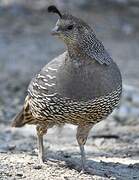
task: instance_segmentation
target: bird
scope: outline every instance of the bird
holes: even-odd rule
[[[81,19],[76,17],[69,13],[65,12],[60,12],[56,6],[52,5],[48,7],[48,12],[57,14],[59,17],[54,28],[52,30],[51,34],[59,38],[66,46],[66,51],[58,56],[45,65],[40,71],[31,81],[28,87],[28,93],[25,99],[24,104],[20,112],[16,116],[12,123],[12,127],[21,127],[27,124],[31,124],[36,125],[36,129],[38,146],[38,158],[40,163],[44,163],[44,155],[43,138],[49,128],[55,126],[59,126],[63,124],[72,124],[77,126],[76,138],[79,146],[81,157],[81,170],[86,170],[86,162],[85,145],[90,131],[95,124],[108,117],[119,104],[122,92],[122,77],[118,66],[109,54],[102,43],[97,37],[93,29],[86,22]]]

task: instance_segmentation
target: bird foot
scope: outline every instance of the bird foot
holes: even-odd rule
[[[46,161],[44,157],[40,156],[39,159],[39,165],[44,165]]]
[[[84,174],[85,172],[85,170],[81,170],[79,174],[80,175]]]
[[[39,159],[39,160],[38,164],[36,164],[32,167],[35,169],[42,169],[43,167],[46,163],[45,164],[44,159]]]
[[[80,175],[88,173],[87,172],[85,168],[82,168],[79,174]]]

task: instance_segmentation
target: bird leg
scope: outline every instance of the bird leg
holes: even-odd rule
[[[38,141],[37,139],[38,143],[38,157],[41,165],[42,163],[43,165],[44,159],[44,153],[43,140],[43,136],[39,135],[38,136]]]
[[[38,125],[36,128],[37,132],[37,136],[38,150],[38,157],[41,165],[42,163],[43,165],[44,159],[44,152],[43,139],[43,135],[47,133],[48,126],[47,128],[46,126],[44,127]]]
[[[90,125],[80,125],[77,127],[77,131],[76,138],[80,148],[81,157],[82,171],[83,173],[85,170],[85,163],[86,159],[85,154],[84,146],[87,140],[88,135],[90,130],[91,130],[92,126],[93,125],[88,124]]]

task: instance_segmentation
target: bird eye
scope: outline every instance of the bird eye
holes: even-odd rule
[[[67,28],[68,30],[72,30],[73,29],[73,25],[69,25]]]

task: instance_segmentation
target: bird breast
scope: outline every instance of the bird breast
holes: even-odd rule
[[[62,64],[59,68],[57,74],[57,89],[58,93],[62,95],[64,97],[68,97],[68,98],[82,101],[86,101],[102,96],[104,96],[110,93],[116,89],[121,83],[121,75],[119,69],[115,63],[113,61],[109,66],[103,65],[101,65],[97,62],[93,61],[89,63],[79,64],[75,61],[66,61],[68,62]]]

